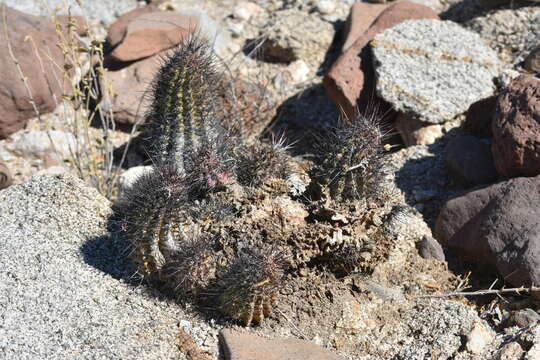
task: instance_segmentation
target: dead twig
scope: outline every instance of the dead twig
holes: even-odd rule
[[[463,297],[471,296],[494,295],[508,294],[509,293],[520,295],[524,293],[538,292],[540,291],[540,287],[534,286],[529,287],[509,288],[495,289],[481,290],[477,291],[465,292],[457,291],[444,294],[418,295],[414,297],[419,298],[441,298],[450,297],[465,296]]]

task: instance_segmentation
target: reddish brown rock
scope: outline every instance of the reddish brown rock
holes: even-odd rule
[[[368,30],[351,45],[338,59],[324,78],[324,85],[328,94],[333,100],[347,115],[352,116],[358,104],[361,110],[375,97],[374,74],[369,43],[379,32],[410,19],[438,19],[437,13],[429,7],[409,2],[403,1],[390,6],[383,11],[371,25]]]
[[[139,16],[153,12],[158,11],[156,6],[151,4],[145,7],[137,8],[130,11],[124,14],[117,19],[114,23],[109,26],[108,32],[106,40],[112,48],[119,44],[125,36],[128,25],[130,22]]]
[[[355,2],[352,6],[345,25],[345,40],[341,50],[344,52],[361,36],[365,33],[373,22],[389,5],[387,4],[376,4],[361,2]]]
[[[124,62],[137,60],[151,56],[177,45],[190,34],[198,28],[200,19],[196,16],[190,16],[178,14],[171,12],[159,12],[149,12],[132,18],[128,18],[124,36],[121,41],[110,54],[113,59]],[[117,40],[119,35],[120,30],[115,30],[112,36],[112,40]]]
[[[497,171],[504,177],[533,176],[540,174],[540,80],[530,75],[523,75],[515,78],[499,97],[492,126],[493,138],[492,151]]]
[[[106,72],[100,81],[101,91],[104,97],[102,104],[102,110],[108,111],[112,108],[115,122],[123,124],[140,124],[147,110],[149,97],[147,90],[162,63],[160,54],[135,62],[119,70]]]
[[[42,113],[51,112],[56,106],[55,97],[60,100],[62,93],[62,87],[58,80],[64,78],[57,69],[64,66],[62,53],[56,45],[57,39],[54,25],[46,19],[29,15],[10,8],[5,7],[5,18],[7,22],[7,34],[15,57],[26,79],[32,97],[38,109]],[[3,46],[0,52],[0,138],[4,138],[24,127],[28,119],[35,116],[28,92],[11,55],[8,49],[4,21],[4,16],[0,16],[0,42]],[[36,45],[41,56],[41,64],[32,43]],[[47,52],[47,56],[42,54]]]
[[[267,339],[248,333],[242,333],[231,330],[224,330],[220,332],[220,343],[225,355],[225,360],[296,360],[300,359],[321,360],[343,360],[342,358],[312,343],[292,338],[286,339]]]

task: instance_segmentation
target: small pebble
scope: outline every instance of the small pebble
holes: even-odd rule
[[[319,0],[317,4],[317,10],[322,14],[331,14],[335,11],[336,5],[335,7],[335,2],[332,0]]]
[[[253,3],[247,1],[243,1],[239,3],[238,3],[236,7],[234,8],[233,13],[233,17],[237,19],[239,19],[245,21],[249,20],[254,15],[262,10],[259,6]]]

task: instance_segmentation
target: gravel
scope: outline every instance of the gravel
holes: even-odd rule
[[[0,358],[21,359],[183,359],[175,345],[180,320],[187,321],[180,306],[165,299],[159,299],[145,286],[138,286],[130,277],[132,273],[125,260],[125,247],[106,232],[106,224],[111,211],[109,202],[96,191],[84,185],[80,180],[68,175],[34,177],[30,182],[10,187],[0,192],[0,288]],[[212,332],[205,329],[204,333],[213,341]]]
[[[110,24],[118,17],[124,13],[136,8],[139,3],[135,0],[120,0],[108,1],[90,0],[82,2],[85,4],[82,8],[78,6],[76,0],[49,0],[45,1],[41,0],[2,0],[6,5],[20,11],[37,16],[47,16],[52,13],[54,13],[57,8],[60,9],[59,14],[66,14],[69,6],[72,15],[80,15],[99,20],[106,24]]]

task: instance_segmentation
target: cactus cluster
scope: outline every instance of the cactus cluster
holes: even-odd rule
[[[132,187],[126,191],[118,207],[122,220],[122,228],[132,247],[131,255],[140,274],[152,280],[156,278],[172,290],[179,299],[212,305],[223,315],[246,325],[259,324],[269,316],[288,277],[318,264],[340,276],[369,269],[386,256],[392,245],[392,234],[388,234],[376,219],[385,219],[390,214],[389,205],[375,206],[368,200],[376,198],[384,167],[383,144],[384,136],[377,116],[360,116],[340,124],[326,140],[319,163],[307,165],[290,156],[282,140],[267,144],[230,129],[242,129],[241,125],[231,127],[229,114],[224,114],[218,98],[227,88],[206,40],[195,35],[180,45],[164,63],[152,86],[153,99],[144,130],[146,148],[154,167],[153,171],[140,177]],[[300,186],[289,192],[292,184],[308,176],[311,167],[312,182],[327,190],[328,197],[318,203],[307,204],[308,195],[301,197]]]
[[[366,114],[357,113],[352,119],[343,119],[338,126],[328,133],[321,145],[321,165],[315,170],[314,178],[324,187],[328,189],[332,198],[340,201],[357,200],[363,198],[376,198],[380,193],[380,186],[385,175],[384,148],[384,141],[386,136],[381,127],[381,118],[376,111]]]

